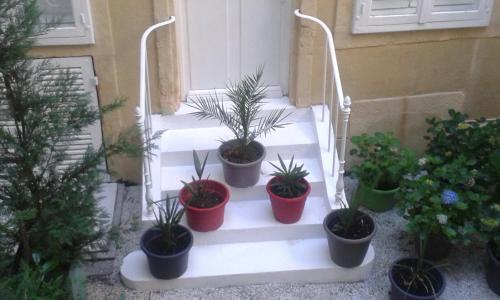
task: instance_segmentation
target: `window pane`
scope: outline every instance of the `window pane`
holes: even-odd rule
[[[433,7],[433,11],[436,12],[443,12],[464,11],[477,10],[479,7],[479,0],[435,0]]]
[[[75,22],[73,13],[72,0],[38,0],[38,4],[41,11],[42,12],[41,21],[43,23],[57,22],[59,27],[75,26]]]

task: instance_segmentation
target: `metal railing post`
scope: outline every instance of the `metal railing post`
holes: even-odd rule
[[[137,126],[138,126],[141,133],[141,138],[144,144],[151,141],[152,131],[151,108],[151,99],[148,64],[147,45],[148,36],[156,29],[174,22],[176,17],[172,16],[165,21],[156,24],[146,29],[141,37],[140,46],[140,71],[139,94],[139,105],[136,109]],[[147,150],[143,154],[143,187],[145,190],[143,193],[148,207],[148,211],[151,212],[152,206],[152,196],[151,163],[150,156]]]

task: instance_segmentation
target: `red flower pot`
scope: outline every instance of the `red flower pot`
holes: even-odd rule
[[[224,209],[230,197],[230,193],[227,187],[223,184],[213,180],[201,180],[201,184],[203,184],[206,190],[216,194],[224,200],[215,206],[208,208],[199,208],[186,205],[187,202],[191,199],[192,195],[188,189],[184,187],[180,190],[179,195],[180,201],[185,208],[187,222],[190,228],[196,231],[204,232],[216,230],[223,224],[224,218]]]
[[[285,198],[277,195],[272,192],[271,185],[277,180],[281,180],[277,177],[273,177],[266,185],[266,189],[269,195],[273,212],[275,219],[282,223],[287,224],[295,223],[301,218],[305,203],[306,200],[311,190],[310,184],[304,179],[303,180],[307,185],[307,189],[303,195],[293,198]]]

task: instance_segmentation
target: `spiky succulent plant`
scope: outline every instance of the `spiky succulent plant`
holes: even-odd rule
[[[277,170],[270,175],[277,177],[277,180],[274,180],[271,184],[271,188],[274,193],[282,197],[287,198],[294,198],[299,196],[305,193],[307,189],[307,182],[303,179],[308,175],[309,175],[308,171],[304,169],[304,165],[294,164],[294,156],[292,156],[290,163],[286,165],[280,155],[278,155],[280,166],[278,166],[270,162],[269,163]]]

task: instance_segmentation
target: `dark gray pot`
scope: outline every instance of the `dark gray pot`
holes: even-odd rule
[[[392,300],[431,300],[439,298],[443,293],[445,289],[446,285],[445,277],[442,272],[429,261],[424,260],[424,266],[428,271],[428,275],[432,277],[436,282],[437,286],[434,286],[435,291],[434,295],[423,296],[415,295],[409,292],[403,287],[399,286],[395,279],[395,271],[398,266],[406,266],[410,267],[415,268],[417,262],[417,258],[403,258],[399,259],[393,263],[389,271],[389,278],[391,283],[390,298]]]
[[[487,279],[488,285],[493,292],[500,296],[500,262],[494,254],[493,251],[493,245],[491,241],[487,246],[488,261],[487,270]]]
[[[323,227],[326,233],[329,247],[330,256],[333,262],[338,265],[345,268],[352,268],[360,265],[363,261],[368,250],[369,245],[377,230],[376,224],[371,217],[368,216],[373,224],[374,225],[373,230],[368,236],[360,239],[347,239],[339,236],[330,231],[328,226],[338,214],[346,209],[339,209],[331,212],[326,216],[323,223]],[[366,215],[360,211],[359,213]]]
[[[250,142],[259,148],[262,154],[260,158],[250,163],[240,164],[231,162],[222,157],[221,153],[225,149],[232,146],[235,142],[235,140],[230,140],[222,143],[218,150],[218,156],[221,161],[223,166],[223,170],[226,183],[234,187],[243,188],[252,186],[256,184],[259,179],[262,161],[263,161],[266,155],[266,151],[263,145],[256,141]]]

